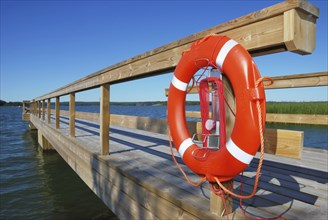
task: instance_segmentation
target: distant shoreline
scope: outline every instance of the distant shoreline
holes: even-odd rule
[[[267,113],[295,114],[315,114],[328,115],[328,103],[324,101],[308,102],[274,102],[268,101],[266,107],[267,105]],[[146,101],[144,102],[111,102],[110,105],[133,106],[166,106],[168,102],[164,101]],[[22,106],[22,102],[7,102],[0,100],[0,106]],[[76,106],[99,105],[99,102],[76,102]],[[187,101],[185,105],[199,105],[199,101]],[[64,106],[68,106],[70,102],[61,102],[60,105]],[[54,107],[54,102],[50,104]]]

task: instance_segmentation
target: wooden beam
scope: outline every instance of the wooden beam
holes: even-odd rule
[[[35,116],[38,116],[38,103],[39,102],[35,101]]]
[[[30,105],[29,103],[31,102],[27,101],[24,100],[22,103],[22,120],[25,121],[29,121],[30,117],[30,112],[28,111],[31,111]],[[28,105],[30,106],[27,106]]]
[[[42,119],[44,122],[45,118],[45,100],[42,100]]]
[[[265,129],[264,133],[265,141],[265,152],[270,154],[274,154],[279,156],[283,156],[293,158],[300,159],[302,155],[303,146],[304,140],[304,132],[287,130],[277,129]]]
[[[49,97],[47,100],[47,121],[49,125],[51,122],[51,100]]]
[[[71,137],[75,137],[75,93],[70,93],[69,110],[69,121],[70,135]]]
[[[40,101],[37,101],[37,114],[40,119],[41,117],[41,112],[40,107],[41,109]]]
[[[55,125],[56,129],[59,129],[60,127],[60,97],[58,96],[56,97],[55,110]]]
[[[266,122],[283,123],[305,124],[322,125],[328,125],[328,115],[319,115],[299,114],[277,114],[267,113],[266,116]]]
[[[309,22],[315,22],[319,15],[319,11],[316,7],[304,0],[294,0],[292,1],[286,1],[230,21],[171,43],[129,59],[99,71],[56,90],[40,97],[37,100],[59,96],[66,95],[72,92],[76,92],[91,89],[99,86],[105,83],[117,83],[134,79],[139,78],[162,74],[173,71],[179,60],[182,52],[190,47],[191,43],[210,34],[217,33],[231,37],[241,44],[254,56],[279,52],[287,50],[285,39],[286,40],[292,51],[303,54],[312,52],[309,47],[304,46],[304,44],[314,44],[307,42],[315,39],[303,36],[301,41],[297,36],[293,36],[285,34],[286,28],[290,34],[292,30],[297,30],[297,34],[309,36],[311,31],[315,31],[314,27],[304,29],[302,25],[308,25]],[[297,9],[297,13],[288,11]],[[301,27],[293,27],[293,25],[301,25]],[[298,17],[292,21],[291,17]],[[285,16],[285,12],[290,13]],[[290,46],[293,42],[295,46]]]
[[[35,112],[34,114],[35,110],[34,102],[32,99],[30,106],[31,110],[31,114],[33,114],[34,116]]]
[[[33,115],[37,116],[37,110],[36,101],[33,101]]]
[[[311,87],[324,86],[328,86],[328,72],[324,70],[324,72],[311,73],[301,74],[288,75],[284,76],[272,77],[272,78],[274,82],[272,85],[264,87],[266,88],[264,89],[271,89],[292,88]]]
[[[22,104],[22,108],[23,114],[25,112],[26,104],[23,100]]]
[[[315,33],[316,27],[316,16],[310,15],[306,12],[300,9],[292,9],[284,13],[284,38],[285,44],[288,50],[294,52],[301,54],[307,54],[312,53],[315,48],[316,44],[316,31]]]
[[[272,89],[293,88],[311,87],[324,86],[328,86],[328,74],[327,70],[322,72],[299,74],[287,75],[283,76],[271,77],[274,83],[273,84],[269,86],[265,86],[265,89]],[[195,86],[191,89],[192,88],[188,87],[188,90],[190,90],[189,94],[194,94],[198,93],[198,88],[199,87]],[[168,88],[166,88],[165,91],[165,95],[168,96]]]
[[[100,123],[99,121],[100,127],[100,140],[101,154],[106,156],[109,152],[109,84],[103,84],[105,85],[101,85],[100,90],[101,90],[100,103]]]

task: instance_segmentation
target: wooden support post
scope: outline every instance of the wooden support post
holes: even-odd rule
[[[39,128],[38,133],[38,142],[42,149],[45,150],[54,150],[53,146],[51,144],[43,134],[41,130]]]
[[[51,122],[51,100],[49,97],[47,100],[47,119],[49,125]]]
[[[106,156],[109,152],[109,84],[105,84],[100,86],[101,93],[100,102],[100,140],[101,154]]]
[[[30,120],[29,122],[29,126],[30,130],[38,130],[35,126]]]
[[[60,97],[58,96],[56,97],[55,110],[55,125],[56,129],[59,129],[60,127],[60,117],[59,119],[60,113]]]
[[[215,194],[215,193],[211,191],[210,198],[210,211],[220,216],[224,216],[224,215],[232,213],[232,203],[233,201],[231,195],[227,195],[222,189],[222,193],[224,194],[225,199],[221,198],[222,197]],[[223,182],[222,183],[227,189],[231,188],[232,184],[232,179],[231,181]],[[213,184],[215,184],[218,189],[219,186],[215,183]]]
[[[44,122],[45,118],[45,100],[42,100],[42,119]]]
[[[70,93],[69,111],[69,121],[70,135],[71,137],[75,137],[75,93]]]
[[[22,103],[22,112],[24,115],[25,111],[26,106],[24,100]]]
[[[27,115],[30,115],[28,114],[27,113],[26,109],[27,109],[26,105],[26,101],[23,101],[22,104],[22,120],[26,120],[27,122]]]
[[[32,101],[31,106],[31,112],[34,116],[35,114],[35,103],[36,102]]]
[[[40,102],[40,101],[37,101],[37,114],[38,118],[41,118],[41,114],[40,107],[41,109]]]
[[[224,193],[225,201],[219,196],[218,196],[211,191],[210,198],[210,211],[221,216],[232,213],[232,197],[229,195],[223,192],[223,189],[222,191],[223,195]],[[229,80],[226,76],[223,76],[224,92],[225,98],[230,107],[232,108],[235,113],[235,97],[232,86]],[[226,118],[226,137],[228,141],[230,137],[232,132],[235,121],[235,117],[229,108],[225,108]],[[226,182],[222,182],[223,185],[228,189],[232,189],[233,184],[233,180],[231,180]],[[215,183],[215,187],[219,188],[220,187],[216,184]]]
[[[23,100],[22,105],[22,114],[26,113],[25,112],[25,107],[26,109],[25,102]]]

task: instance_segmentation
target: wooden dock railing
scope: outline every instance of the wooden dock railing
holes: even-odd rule
[[[126,60],[94,73],[49,93],[39,96],[29,102],[30,120],[45,131],[40,130],[39,143],[43,145],[52,145],[46,141],[48,139],[57,144],[58,151],[63,155],[63,157],[80,176],[96,193],[111,208],[117,208],[116,212],[126,217],[125,212],[117,210],[124,210],[117,201],[113,201],[112,196],[107,196],[111,190],[107,183],[113,181],[111,175],[115,174],[115,180],[132,175],[123,173],[105,157],[110,154],[109,143],[109,124],[118,124],[126,127],[133,126],[134,128],[166,133],[167,127],[165,120],[149,119],[133,119],[133,116],[123,116],[111,115],[109,111],[110,101],[110,89],[111,85],[133,80],[172,72],[180,59],[182,52],[190,47],[191,43],[210,34],[216,34],[225,35],[235,40],[246,48],[252,56],[257,56],[285,51],[289,51],[300,54],[311,54],[315,47],[316,20],[320,10],[305,0],[287,0],[275,5],[216,26]],[[77,118],[99,121],[99,152],[95,153],[79,146],[76,135],[76,124]],[[148,201],[141,205],[134,203],[132,214],[138,213],[138,207],[142,206],[141,210],[147,210],[143,207],[148,206],[147,213],[152,215],[154,209],[161,212],[171,211],[173,207],[177,207],[177,214],[183,209],[183,214],[188,213],[184,217],[192,215],[201,218],[208,217],[212,219],[213,215],[205,210],[193,208],[189,209],[184,207],[195,205],[189,205],[174,198],[167,202],[165,196],[155,196],[158,201],[165,200],[167,211],[154,206]],[[327,85],[327,72],[304,76],[275,77],[276,83],[270,88],[280,88],[300,86]],[[100,114],[76,112],[76,94],[83,91],[100,88]],[[60,132],[60,119],[62,115],[67,115],[69,123],[67,136]],[[60,110],[60,98],[69,94],[69,112]],[[126,196],[132,187],[118,188],[118,195]],[[147,185],[151,190],[147,191],[147,196],[160,193]],[[133,181],[135,177],[129,177],[129,181],[135,186],[142,187],[139,183]],[[197,129],[197,123],[191,123],[190,129]],[[55,101],[55,108],[52,114],[51,101]],[[56,124],[52,127],[51,114]],[[121,156],[112,154],[110,159]],[[276,139],[278,131],[274,131],[273,134]],[[118,165],[120,160],[113,160]],[[210,210],[214,212],[223,212],[216,210]],[[200,201],[197,205],[203,205]],[[127,182],[122,180],[123,185]],[[302,140],[302,136],[298,140]]]
[[[36,98],[31,101],[32,108],[35,115],[45,111],[45,101],[47,101],[47,113],[50,114],[50,105],[51,99],[55,99],[55,114],[56,128],[60,127],[59,121],[60,109],[60,97],[66,95],[70,95],[70,135],[74,137],[75,105],[75,93],[99,87],[101,91],[100,120],[101,131],[100,134],[100,140],[102,148],[101,153],[106,155],[109,151],[109,139],[108,132],[109,122],[108,118],[109,112],[109,101],[110,85],[139,78],[163,74],[173,71],[180,58],[182,51],[190,47],[191,43],[209,34],[217,33],[231,37],[241,44],[250,52],[252,56],[256,56],[286,51],[290,51],[301,54],[311,54],[315,47],[315,36],[316,20],[319,15],[319,9],[307,2],[302,0],[288,0],[259,11],[250,14],[217,26],[163,46],[106,68],[76,81],[49,93]],[[38,110],[42,107],[42,111]]]

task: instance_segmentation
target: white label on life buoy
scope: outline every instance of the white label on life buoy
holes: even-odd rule
[[[187,138],[187,139],[183,141],[180,145],[179,150],[178,150],[181,157],[182,159],[185,152],[190,146],[194,144],[194,143],[191,138]]]
[[[232,140],[233,139],[229,139],[229,140],[226,145],[227,149],[231,155],[241,162],[245,164],[249,164],[252,160],[254,156],[250,154],[249,154],[238,147]]]
[[[171,82],[174,87],[182,91],[186,91],[187,89],[188,84],[183,82],[180,80],[179,80],[174,74]]]
[[[219,52],[217,57],[216,60],[216,64],[222,69],[223,64],[225,59],[227,55],[230,51],[232,48],[238,44],[237,42],[231,39],[225,43]]]

